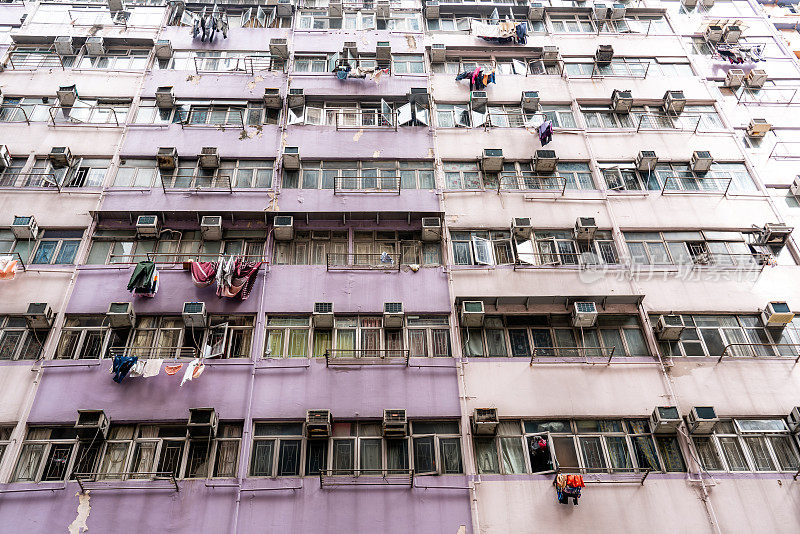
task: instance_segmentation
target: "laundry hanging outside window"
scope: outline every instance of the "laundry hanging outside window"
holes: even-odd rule
[[[181,16],[181,24],[190,27],[193,39],[200,39],[201,42],[213,42],[218,34],[222,34],[223,38],[227,40],[228,32],[228,25],[227,18],[224,13],[220,11],[219,7],[215,5],[213,9],[209,12],[206,8],[199,14],[185,10]],[[266,19],[266,12],[263,17]]]
[[[339,80],[344,81],[348,79],[372,79],[375,83],[379,83],[383,75],[389,75],[389,69],[376,67],[362,67],[354,57],[347,51],[334,53],[328,60],[329,69]],[[356,64],[355,68],[352,64]]]
[[[485,23],[475,19],[471,19],[471,33],[475,36],[487,41],[499,44],[507,44],[511,43],[525,45],[527,41],[527,23],[523,21],[518,22],[514,20],[513,12],[509,9],[509,14],[504,21],[500,21],[500,16],[496,7],[490,17],[490,23]]]
[[[259,261],[250,261],[240,258],[229,257],[217,262],[191,261],[189,268],[194,285],[201,288],[210,286],[213,282],[217,284],[216,293],[218,297],[237,297],[241,300],[246,300],[253,288],[259,268],[263,262]]]

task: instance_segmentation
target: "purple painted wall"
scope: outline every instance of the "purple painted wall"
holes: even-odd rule
[[[274,125],[265,125],[257,127],[247,127],[246,132],[237,127],[183,127],[177,123],[163,126],[142,126],[131,128],[126,135],[121,152],[122,157],[154,157],[158,148],[164,146],[177,147],[178,157],[196,157],[204,146],[218,147],[220,158],[276,158],[279,139],[279,128]]]
[[[420,76],[402,75],[382,76],[377,82],[367,79],[349,79],[345,81],[339,81],[333,73],[308,75],[298,74],[292,75],[291,88],[303,88],[305,96],[331,96],[345,99],[350,98],[357,98],[367,96],[385,97],[396,96],[404,96],[410,93],[410,89],[414,87],[427,88],[427,79],[425,75]]]
[[[392,159],[429,159],[433,157],[432,135],[428,127],[400,127],[396,133],[392,128],[385,131],[364,129],[360,130],[336,130],[335,126],[294,125],[287,128],[285,146],[300,146],[300,159],[354,159],[369,158]]]
[[[213,192],[195,192],[171,190],[165,194],[159,183],[158,184],[150,189],[138,189],[116,188],[108,189],[104,195],[100,211],[107,212],[195,212],[217,213],[221,211],[227,212],[262,212],[269,207],[273,193],[271,190],[235,190],[231,193],[217,191]]]
[[[402,189],[399,195],[390,193],[335,193],[331,190],[295,189],[283,189],[278,193],[276,204],[281,212],[334,212],[349,213],[358,212],[362,213],[385,212],[439,213],[440,209],[438,196],[431,190],[416,190]]]

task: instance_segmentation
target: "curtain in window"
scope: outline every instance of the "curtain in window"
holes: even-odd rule
[[[797,471],[800,464],[796,450],[792,444],[791,438],[787,436],[773,436],[769,438],[778,461],[781,470],[786,470]]]
[[[443,474],[454,474],[462,472],[461,461],[460,438],[440,438],[440,452],[442,460],[443,470],[442,469]]]
[[[604,469],[606,466],[601,444],[600,437],[580,437],[579,440],[581,446],[584,463],[585,466],[590,469]]]
[[[498,457],[494,439],[490,438],[477,438],[474,440],[475,446],[475,450],[478,472],[482,474],[487,473],[500,473],[499,466]]]
[[[463,329],[462,333],[464,352],[467,357],[475,357],[484,356],[481,329]]]
[[[749,469],[738,439],[735,437],[720,437],[719,442],[731,471],[745,471]]]
[[[382,439],[362,439],[360,442],[360,469],[365,470],[378,470],[382,469]]]
[[[696,437],[694,440],[695,446],[698,452],[699,458],[704,469],[711,471],[722,470],[721,462],[711,438],[709,437]]]
[[[217,454],[215,462],[214,476],[219,477],[232,477],[236,476],[236,464],[238,455],[239,441],[232,440],[228,441],[219,441],[217,447]]]
[[[657,437],[657,445],[663,459],[666,472],[667,471],[685,471],[685,468],[682,456],[680,452],[677,440],[675,437],[670,436],[666,437]]]
[[[631,461],[626,440],[624,436],[610,436],[606,438],[606,443],[611,463],[611,467],[617,469],[630,469],[633,467]]]
[[[23,446],[18,463],[14,479],[16,481],[34,481],[42,458],[45,444],[34,444],[28,443]]]
[[[272,465],[275,440],[259,440],[254,442],[253,453],[250,472],[252,476],[272,476]]]
[[[333,466],[334,474],[344,474],[348,472],[351,472],[354,467],[354,440],[335,440],[333,444]]]
[[[143,473],[152,472],[154,462],[157,443],[155,442],[139,442],[137,446],[131,471],[138,473]]]
[[[499,439],[503,465],[503,469],[505,473],[510,474],[525,473],[524,449],[519,437],[501,437]]]
[[[408,447],[407,440],[403,439],[390,439],[386,441],[386,450],[387,468],[390,473],[395,472],[399,472],[403,470],[408,470],[409,466]]]
[[[122,472],[124,468],[124,464],[127,457],[129,443],[108,443],[104,454],[101,468],[101,472],[106,475],[116,475]]]
[[[426,437],[414,438],[413,442],[414,448],[414,456],[415,472],[421,474],[434,472],[436,469],[434,447],[434,438],[430,436]]]

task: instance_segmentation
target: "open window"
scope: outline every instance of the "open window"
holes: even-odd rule
[[[393,114],[392,107],[385,100],[381,99],[380,118],[383,126],[393,126]]]
[[[472,240],[476,264],[483,265],[490,265],[494,264],[493,252],[492,247],[492,243],[490,240],[474,236],[473,235]]]
[[[556,460],[552,438],[549,432],[526,435],[526,439],[531,468],[531,472],[534,474],[554,472],[558,465]]]
[[[205,350],[208,358],[223,356],[225,354],[226,344],[228,336],[228,329],[229,323],[225,322],[214,326],[209,327]]]
[[[533,265],[536,265],[536,253],[534,248],[534,244],[532,240],[519,237],[515,238],[516,252],[516,258],[521,263]]]

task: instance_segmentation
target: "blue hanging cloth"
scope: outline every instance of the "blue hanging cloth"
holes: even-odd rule
[[[115,355],[112,366],[112,372],[114,373],[113,380],[118,383],[121,383],[133,367],[138,362],[138,356],[133,356]]]

